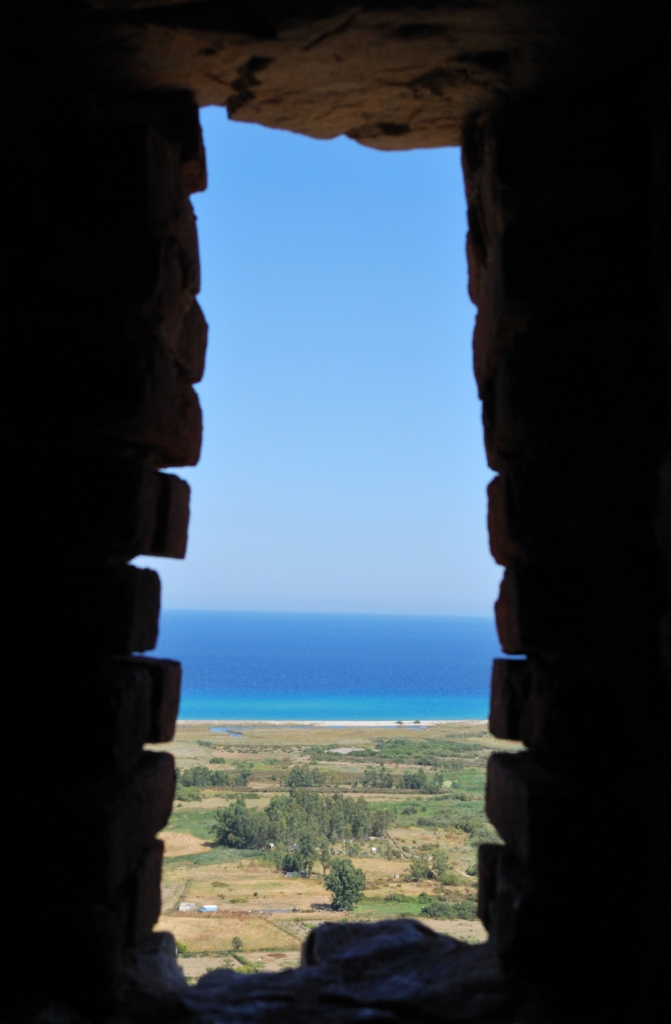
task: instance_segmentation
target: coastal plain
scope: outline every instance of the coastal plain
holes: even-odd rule
[[[401,916],[419,918],[426,926],[468,942],[483,942],[487,933],[475,916],[477,845],[499,840],[483,811],[486,761],[493,750],[513,750],[518,745],[494,740],[483,721],[378,724],[242,722],[179,722],[173,742],[152,748],[171,751],[178,769],[177,794],[170,821],[159,837],[165,843],[161,916],[156,930],[172,932],[178,944],[179,962],[188,981],[194,982],[206,971],[222,967],[245,972],[282,969],[298,965],[301,944],[312,928],[328,920],[369,921]],[[387,824],[382,835],[351,837],[333,843],[332,855],[346,855],[366,874],[365,894],[352,911],[333,911],[319,855],[309,872],[285,871],[271,849],[239,849],[216,842],[217,812],[242,799],[246,808],[265,809],[273,798],[296,791],[295,781],[325,797],[340,794],[386,812]],[[216,911],[200,912],[201,906],[216,906]],[[182,785],[196,779],[206,785]]]

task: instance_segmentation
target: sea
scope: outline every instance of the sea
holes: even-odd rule
[[[492,658],[502,657],[493,619],[476,617],[418,616],[355,614],[313,614],[164,610],[161,616],[159,642],[153,655],[180,660],[183,668],[180,720],[332,722],[369,721],[418,721],[480,719],[487,718]]]

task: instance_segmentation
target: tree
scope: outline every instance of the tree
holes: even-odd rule
[[[449,860],[447,854],[444,850],[439,849],[434,851],[432,858],[432,871],[435,878],[441,880],[454,874],[450,869]]]
[[[326,888],[333,894],[332,907],[337,910],[352,910],[361,899],[365,890],[366,878],[362,870],[354,867],[351,859],[345,857],[333,858],[330,872],[324,883]]]
[[[321,785],[325,783],[325,779],[323,774],[318,768],[314,768],[307,765],[298,764],[294,766],[289,773],[287,780],[287,784],[290,788],[303,787],[312,787]]]
[[[247,808],[242,797],[238,797],[231,805],[216,812],[216,821],[213,827],[216,843],[220,845],[242,849],[262,849],[268,841],[268,818],[262,811]]]
[[[311,851],[305,850],[305,856],[313,863],[316,858],[318,837],[324,836],[331,845],[337,841],[361,840],[371,836],[383,837],[395,817],[392,809],[375,807],[363,798],[355,799],[337,793],[325,796],[309,788],[297,787],[288,795],[274,796],[263,811],[246,807],[241,795],[229,807],[216,812],[216,823],[213,828],[218,844],[248,849],[260,849],[272,842],[278,851],[297,851],[300,837],[309,832],[313,838],[315,848]],[[283,870],[295,870],[287,867]]]
[[[240,763],[236,775],[236,783],[241,786],[245,786],[248,784],[251,774],[251,768],[246,763]]]
[[[317,842],[318,858],[322,865],[323,869],[323,873],[325,876],[332,863],[333,858],[331,845],[327,837],[323,835],[319,837]]]
[[[316,838],[313,832],[306,830],[300,835],[298,839],[296,852],[300,867],[301,873],[310,876],[317,854]]]
[[[382,788],[391,788],[393,785],[393,777],[391,773],[385,770],[383,765],[378,770],[371,766],[365,768],[362,782],[365,787]]]
[[[415,772],[408,770],[404,771],[402,775],[398,777],[396,783],[397,787],[402,789],[419,790],[429,793],[435,793],[440,791],[444,778],[443,773],[439,772],[429,773],[425,772],[423,768]]]
[[[428,854],[423,852],[418,852],[413,854],[409,870],[411,880],[416,881],[421,881],[432,877],[432,873],[431,866]]]

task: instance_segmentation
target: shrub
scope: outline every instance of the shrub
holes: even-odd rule
[[[447,854],[443,849],[437,849],[433,851],[432,860],[432,870],[436,878],[440,878],[442,874],[443,874],[449,870],[449,862]]]
[[[176,951],[177,955],[181,955],[182,956],[188,953],[188,948],[185,943],[179,942],[181,941],[176,941]]]
[[[212,757],[209,761],[210,764],[222,764],[226,763],[225,758],[221,757]]]
[[[458,919],[471,921],[477,919],[476,904],[475,900],[450,902],[437,898],[428,903],[422,910],[422,915],[434,919],[444,920],[447,919],[454,920]]]
[[[419,881],[431,878],[433,875],[431,868],[431,863],[428,854],[421,852],[413,854],[409,869],[409,875],[412,881]]]
[[[231,777],[227,772],[213,770],[202,766],[185,769],[177,769],[176,776],[177,785],[185,787],[219,787],[224,786],[230,783]]]
[[[232,940],[232,949],[236,951],[240,951],[244,949],[244,943],[242,939],[238,936],[234,936]]]
[[[452,886],[460,885],[464,884],[464,879],[456,872],[452,870],[445,870],[436,876],[441,883],[445,885]]]
[[[477,863],[472,865],[466,869],[466,874],[472,877],[478,877],[478,867]]]
[[[305,787],[314,787],[324,784],[324,775],[318,768],[314,768],[303,764],[299,764],[293,766],[287,778],[287,784],[290,788]]]
[[[363,870],[355,868],[350,858],[342,857],[333,859],[330,871],[324,883],[326,888],[332,892],[332,908],[340,910],[352,910],[361,899],[365,889],[366,879]]]
[[[447,919],[454,919],[454,914],[452,910],[452,905],[440,899],[436,899],[431,901],[428,905],[422,908],[422,916],[440,920]]]
[[[427,793],[437,793],[441,790],[444,779],[444,775],[440,772],[427,773],[423,767],[416,771],[406,771],[401,775],[397,777],[396,784],[397,788],[403,789],[418,790]]]
[[[378,770],[371,766],[365,767],[362,783],[365,787],[378,788],[391,788],[393,785],[393,775],[382,767]]]
[[[196,787],[187,787],[177,784],[175,792],[175,800],[180,800],[185,802],[194,801],[200,801],[201,797],[200,790]]]

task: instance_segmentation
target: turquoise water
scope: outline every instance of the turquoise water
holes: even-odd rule
[[[373,615],[249,613],[167,610],[162,613],[157,656],[179,659],[183,666],[183,687],[179,716],[184,719],[279,720],[390,720],[487,718],[492,658],[501,656],[492,618]]]

